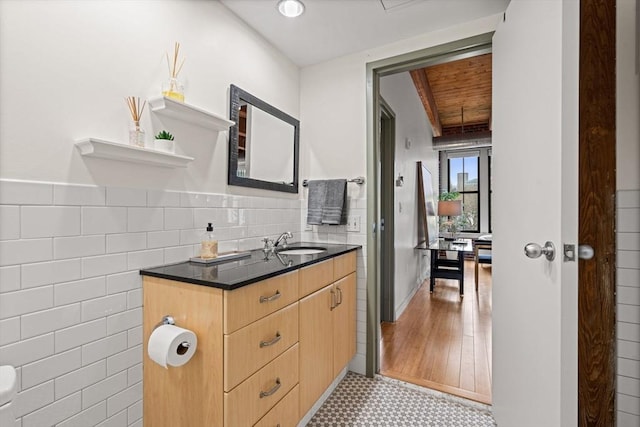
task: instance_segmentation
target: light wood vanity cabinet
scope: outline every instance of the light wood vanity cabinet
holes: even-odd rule
[[[294,427],[355,354],[356,251],[355,251],[231,291],[143,275],[144,393],[144,425],[156,427],[180,425],[241,427],[246,426]],[[198,337],[198,348],[192,359],[181,367],[164,369],[149,359],[146,350],[150,334],[164,315],[173,315],[177,326],[193,330]]]
[[[356,262],[355,251],[333,259],[331,282],[319,290],[301,299],[299,304],[300,316],[299,344],[300,348],[300,414],[304,416],[355,354],[356,348]]]

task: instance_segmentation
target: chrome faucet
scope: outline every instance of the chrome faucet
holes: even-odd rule
[[[275,248],[284,240],[284,247],[287,247],[287,239],[289,238],[293,238],[293,236],[291,232],[290,231],[286,231],[279,236],[273,244],[274,249]]]
[[[268,254],[272,253],[275,249],[273,240],[267,237],[266,236],[263,240],[264,244],[263,251],[265,254],[265,256],[268,256]]]

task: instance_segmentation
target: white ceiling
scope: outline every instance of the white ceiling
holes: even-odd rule
[[[504,11],[510,0],[302,0],[306,8],[303,14],[296,18],[286,18],[279,14],[276,7],[278,0],[219,0],[227,7],[280,50],[295,63],[301,67],[419,35]]]

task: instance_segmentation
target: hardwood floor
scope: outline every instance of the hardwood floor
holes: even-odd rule
[[[465,297],[460,300],[457,280],[437,279],[434,293],[430,294],[428,281],[424,282],[396,323],[382,322],[381,363],[380,374],[491,405],[491,267],[479,267],[479,290],[476,294],[474,279],[474,266],[472,261],[465,261]]]

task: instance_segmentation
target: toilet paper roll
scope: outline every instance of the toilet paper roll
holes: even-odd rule
[[[149,339],[148,348],[148,355],[153,361],[166,368],[168,365],[176,367],[182,366],[190,360],[196,351],[197,343],[197,337],[192,331],[172,325],[163,325],[156,328],[152,333]]]

